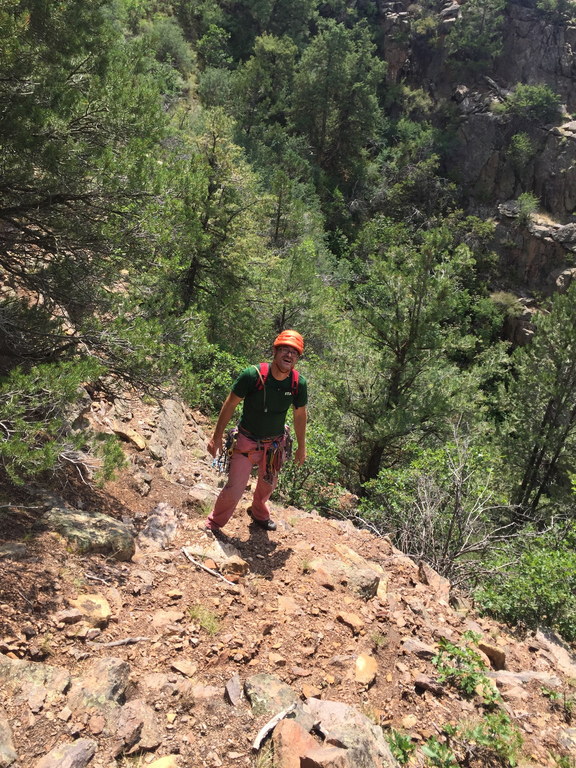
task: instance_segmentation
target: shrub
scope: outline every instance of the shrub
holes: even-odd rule
[[[439,673],[438,680],[442,683],[447,682],[467,696],[472,696],[480,691],[483,697],[488,703],[493,704],[499,700],[499,695],[495,690],[486,675],[486,667],[479,653],[472,646],[477,644],[480,636],[472,632],[464,632],[463,639],[468,644],[464,647],[456,645],[445,638],[439,638],[439,650],[432,660]]]
[[[507,152],[506,153],[514,168],[519,171],[523,169],[534,157],[536,152],[534,145],[529,135],[523,132],[512,135]]]
[[[521,223],[527,224],[533,214],[537,211],[539,202],[538,198],[530,192],[525,192],[520,195],[517,200],[518,210],[518,218]]]
[[[170,18],[164,17],[144,24],[145,39],[158,61],[167,63],[172,65],[185,77],[191,74],[195,66],[195,57],[191,45],[187,42],[181,29],[177,22]]]
[[[481,610],[498,619],[513,625],[522,623],[531,628],[546,625],[555,629],[568,641],[576,640],[576,552],[574,548],[576,541],[576,525],[572,524],[568,531],[560,530],[530,539],[529,530],[523,541],[521,551],[517,552],[515,547],[508,547],[492,564],[496,571],[476,592],[476,600]]]
[[[334,512],[338,510],[338,500],[346,490],[336,483],[340,471],[337,443],[333,435],[320,425],[315,425],[307,437],[307,460],[303,466],[296,465],[294,461],[290,461],[280,474],[277,495],[286,503],[305,509],[315,508],[325,512]]]
[[[415,745],[412,741],[409,735],[400,732],[392,728],[386,737],[392,753],[401,766],[408,764],[411,756],[415,749]]]
[[[506,111],[512,115],[537,122],[546,123],[553,122],[559,119],[561,112],[560,97],[548,86],[543,84],[533,85],[517,84],[513,91],[508,98],[506,105]]]
[[[94,379],[102,372],[101,366],[93,360],[85,360],[33,366],[26,371],[18,367],[0,380],[0,467],[11,482],[19,484],[46,471],[52,471],[70,464],[82,466],[86,451],[90,450],[88,433],[73,430],[70,421],[73,417],[73,404],[79,401],[84,393],[81,384]],[[108,476],[119,460],[116,449],[107,441],[100,441],[100,452],[103,462],[103,471]]]

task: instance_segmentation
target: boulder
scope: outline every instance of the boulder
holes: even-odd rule
[[[8,720],[4,711],[0,708],[0,768],[7,768],[13,764],[17,758],[17,754],[14,747],[12,732]]]
[[[69,541],[82,553],[96,552],[111,556],[120,561],[126,561],[131,559],[135,551],[135,542],[129,528],[123,523],[107,515],[97,512],[82,511],[63,506],[55,506],[48,510],[42,518],[42,523],[46,528],[57,532]]]
[[[251,705],[255,715],[267,714],[274,715],[299,701],[299,696],[293,689],[278,678],[272,675],[264,673],[252,676],[245,681],[245,693]]]
[[[370,599],[376,596],[380,579],[380,575],[370,568],[354,563],[349,563],[321,558],[316,558],[310,564],[310,569],[317,573],[322,584],[329,587],[334,582],[345,585],[356,594],[366,600]]]
[[[130,667],[128,663],[119,658],[98,658],[90,665],[82,676],[74,679],[68,695],[68,705],[71,709],[92,708],[106,708],[110,705],[117,706],[124,695],[130,677]]]
[[[397,763],[391,752],[382,730],[379,726],[375,726],[370,720],[351,706],[338,702],[313,698],[307,700],[304,705],[304,711],[311,715],[325,739],[325,746],[333,746],[347,750],[348,768],[397,768]]]
[[[186,459],[186,452],[184,442],[184,432],[187,422],[184,408],[181,402],[171,399],[166,399],[162,403],[156,429],[149,441],[148,448],[151,455],[162,462],[163,466],[171,473],[178,472]]]
[[[175,538],[178,528],[178,522],[176,510],[166,503],[161,502],[154,509],[148,518],[145,526],[138,536],[137,541],[139,548],[147,550],[158,550],[166,548]]]
[[[96,751],[97,745],[94,741],[87,739],[79,739],[71,743],[58,746],[52,750],[35,764],[34,768],[85,768],[91,761]]]

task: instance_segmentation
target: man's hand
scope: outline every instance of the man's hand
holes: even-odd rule
[[[303,465],[306,459],[306,450],[304,446],[298,445],[294,457],[295,463],[299,465]]]
[[[223,449],[223,440],[222,436],[213,436],[207,444],[207,449],[210,454],[215,459],[219,453],[222,453]]]
[[[218,454],[223,452],[223,437],[225,429],[232,416],[237,405],[241,402],[241,398],[236,395],[231,391],[222,406],[214,432],[212,437],[207,444],[207,450],[215,459]]]

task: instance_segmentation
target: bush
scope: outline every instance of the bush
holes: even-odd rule
[[[529,192],[520,194],[517,200],[518,210],[518,218],[520,222],[524,224],[528,223],[532,215],[537,211],[539,202],[538,198],[533,194]]]
[[[513,625],[522,623],[531,628],[545,625],[554,628],[568,641],[576,641],[576,552],[574,548],[576,541],[576,523],[566,531],[562,530],[531,538],[529,530],[523,541],[522,551],[517,552],[515,547],[508,547],[491,565],[497,570],[477,591],[475,596],[481,610],[498,619]]]
[[[506,111],[511,115],[542,123],[548,123],[557,121],[561,115],[560,97],[545,84],[533,85],[517,84],[506,103]]]
[[[19,484],[44,472],[71,464],[83,465],[83,454],[87,447],[87,434],[78,431],[74,432],[70,423],[70,411],[73,404],[79,401],[83,393],[81,384],[98,376],[102,369],[96,361],[86,360],[34,366],[26,372],[18,367],[0,381],[0,467],[11,482]],[[107,473],[111,468],[109,459],[113,457],[109,446],[102,445]]]
[[[512,164],[515,170],[520,171],[535,157],[536,150],[530,136],[523,131],[512,136],[506,153]]]
[[[165,17],[156,19],[152,23],[148,22],[143,25],[145,38],[149,46],[154,52],[156,59],[160,62],[167,63],[173,66],[185,77],[189,76],[195,67],[195,55],[190,45],[186,40],[180,26],[171,18]]]
[[[279,476],[279,484],[276,493],[284,503],[307,509],[315,508],[324,512],[334,512],[338,510],[340,497],[347,491],[336,483],[341,471],[336,440],[322,425],[315,425],[307,434],[307,460],[303,466],[297,465],[292,461],[287,464]]]

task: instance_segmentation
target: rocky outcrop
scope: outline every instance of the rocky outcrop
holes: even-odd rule
[[[576,110],[576,63],[574,57],[576,46],[576,27],[562,22],[549,15],[545,15],[533,8],[529,8],[519,2],[508,2],[506,10],[506,21],[503,33],[503,52],[497,63],[496,74],[504,83],[545,83],[560,95],[570,112]]]

